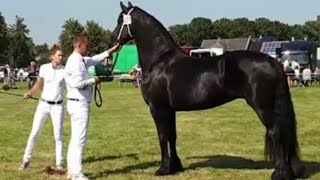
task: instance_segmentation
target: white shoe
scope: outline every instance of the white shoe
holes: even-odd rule
[[[68,173],[67,174],[67,179],[72,179],[72,175]]]
[[[25,162],[21,162],[23,163],[19,166],[19,170],[21,171],[24,170],[29,167],[30,163],[29,161]]]
[[[73,176],[72,175],[72,180],[89,180],[89,178],[88,178],[82,174],[79,175]]]
[[[65,168],[61,165],[56,165],[56,170],[63,171],[64,169]]]

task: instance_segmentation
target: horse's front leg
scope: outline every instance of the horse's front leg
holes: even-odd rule
[[[170,159],[168,147],[168,143],[171,138],[170,137],[170,131],[172,123],[169,123],[175,120],[175,112],[169,109],[164,109],[158,108],[160,109],[154,108],[150,108],[151,113],[155,123],[157,129],[159,142],[160,143],[161,153],[161,164],[160,168],[156,171],[156,175],[167,175],[173,173],[170,167]]]

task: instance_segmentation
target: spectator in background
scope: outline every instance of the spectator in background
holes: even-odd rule
[[[293,66],[295,67],[294,70],[295,77],[294,77],[293,81],[296,81],[296,85],[299,86],[301,84],[300,77],[300,71],[298,66]]]
[[[293,80],[294,82],[296,75],[295,77],[295,72],[292,68],[291,63],[288,63],[288,64],[285,69],[285,74],[286,72],[288,84],[290,87],[293,86]]]
[[[31,61],[29,66],[28,69],[29,76],[28,74],[29,80],[29,88],[30,90],[33,86],[35,84],[38,73],[37,72],[37,66],[35,62],[33,61]]]
[[[317,66],[314,73],[314,79],[316,84],[320,85],[320,70]]]
[[[140,82],[141,80],[142,70],[139,64],[136,64],[129,72],[130,77],[133,81],[133,83],[135,87],[139,87],[141,82]]]
[[[301,67],[300,67],[299,63],[295,60],[294,59],[291,63],[291,67],[292,69],[296,69],[296,68],[300,70]]]
[[[285,71],[286,71],[289,66],[289,59],[286,59],[283,63],[283,67]]]
[[[9,65],[10,64],[6,64],[5,66],[4,73],[4,81],[5,85],[7,83],[9,83],[10,79],[11,69]]]
[[[21,81],[19,82],[22,82],[24,78],[24,70],[22,68],[18,70],[17,75],[17,79]]]
[[[310,81],[311,83],[311,72],[310,68],[305,68],[304,70],[303,68],[302,75],[302,82],[303,86],[308,86],[309,84]]]

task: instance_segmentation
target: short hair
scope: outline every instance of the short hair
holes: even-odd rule
[[[51,48],[49,49],[50,55],[54,55],[57,51],[61,50],[61,46],[58,44],[53,44]]]
[[[73,39],[73,44],[74,44],[84,41],[84,39],[88,39],[88,35],[86,34],[77,34],[79,35],[75,35]]]

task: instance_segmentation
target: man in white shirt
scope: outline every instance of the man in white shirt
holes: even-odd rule
[[[99,77],[89,78],[88,71],[88,67],[99,63],[110,55],[119,48],[119,44],[118,44],[102,53],[98,55],[91,57],[83,57],[87,54],[88,38],[86,35],[81,35],[75,37],[73,42],[74,50],[72,54],[68,58],[65,69],[65,79],[67,87],[67,96],[68,100],[67,105],[67,110],[70,116],[71,120],[71,138],[69,146],[67,158],[68,170],[68,178],[77,179],[77,180],[81,179],[82,180],[87,179],[82,172],[82,154],[84,146],[86,142],[87,130],[89,117],[89,113],[90,109],[89,107],[92,96],[93,90],[92,85],[100,82]]]

